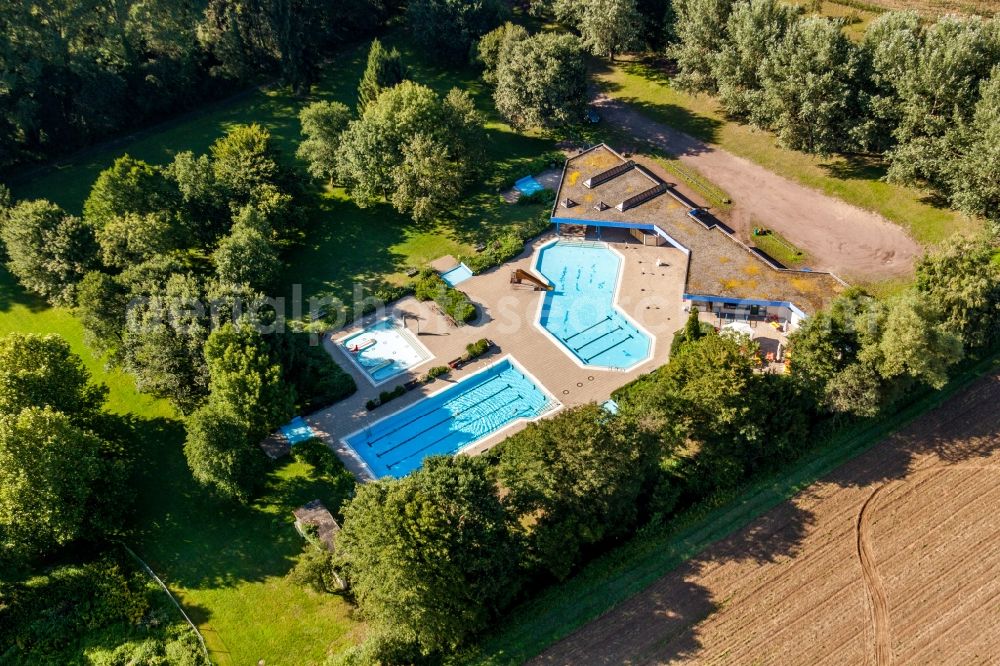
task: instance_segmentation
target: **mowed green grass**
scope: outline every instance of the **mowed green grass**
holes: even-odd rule
[[[632,62],[601,68],[596,74],[597,82],[610,96],[627,102],[647,116],[750,160],[785,177],[865,209],[874,211],[905,228],[916,241],[929,245],[938,243],[955,233],[971,233],[981,228],[981,222],[958,213],[935,201],[931,193],[882,181],[886,169],[880,163],[862,158],[818,157],[780,147],[774,134],[726,120],[711,96],[687,94],[673,87],[669,78],[656,63]]]
[[[142,474],[138,482],[135,523],[140,531],[126,540],[170,586],[204,633],[213,657],[218,663],[249,664],[266,657],[269,663],[321,663],[328,652],[350,645],[361,636],[364,627],[351,618],[351,607],[339,597],[312,593],[291,584],[284,578],[302,549],[302,539],[294,532],[290,510],[312,499],[321,498],[336,511],[348,490],[314,478],[310,465],[289,463],[268,475],[267,491],[253,507],[239,507],[214,500],[193,482],[182,454],[184,428],[170,404],[138,393],[130,376],[119,371],[108,371],[84,344],[83,328],[68,310],[52,308],[22,292],[6,270],[0,269],[0,335],[15,332],[62,335],[82,359],[96,380],[109,385],[109,410],[133,417],[141,437],[139,457]]]
[[[204,633],[215,660],[222,663],[314,664],[363,638],[364,626],[353,618],[351,606],[338,596],[316,594],[288,583],[286,577],[303,545],[292,527],[291,509],[319,496],[336,513],[349,489],[314,477],[309,465],[289,462],[269,474],[267,492],[252,507],[238,507],[212,500],[192,481],[183,457],[183,425],[169,403],[138,394],[130,377],[110,370],[85,347],[82,326],[68,310],[52,308],[24,292],[6,271],[0,273],[0,333],[15,331],[61,334],[84,360],[96,379],[110,386],[110,409],[135,417],[144,436],[136,522],[142,533],[129,541],[176,593]],[[286,288],[300,283],[304,296],[333,296],[348,301],[355,283],[399,282],[407,269],[448,253],[458,254],[510,223],[539,214],[542,207],[502,205],[496,189],[521,174],[535,157],[553,147],[550,140],[514,132],[494,116],[488,93],[471,70],[447,71],[418,60],[415,51],[396,35],[385,41],[400,47],[409,62],[412,78],[443,93],[454,86],[468,89],[489,118],[487,149],[499,172],[490,184],[477,188],[456,211],[447,211],[438,222],[418,226],[385,204],[359,210],[341,189],[309,184],[317,208],[305,243],[287,254]],[[84,154],[10,185],[17,198],[47,198],[78,214],[95,178],[124,152],[156,164],[168,163],[178,151],[205,152],[214,140],[235,124],[256,122],[267,127],[290,163],[299,138],[298,110],[316,98],[338,100],[353,106],[368,44],[349,50],[323,71],[322,81],[308,98],[297,97],[282,89],[261,89],[143,133],[130,140]]]
[[[776,232],[769,230],[766,234],[755,235],[750,239],[754,245],[787,267],[792,268],[800,267],[809,261],[809,257],[802,251]]]

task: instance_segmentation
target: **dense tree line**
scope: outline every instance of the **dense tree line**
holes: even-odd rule
[[[677,0],[676,43],[667,50],[679,65],[678,83],[689,90],[716,95],[726,114],[774,131],[785,146],[812,153],[875,153],[886,159],[890,181],[932,186],[961,211],[1000,222],[1000,168],[995,157],[1000,133],[1000,21],[948,16],[928,25],[912,12],[886,12],[871,23],[859,45],[848,40],[837,21],[802,16],[797,8],[777,0]]]
[[[299,186],[263,127],[238,125],[213,144],[206,156],[180,152],[169,165],[155,166],[125,155],[98,176],[78,219],[46,201],[20,201],[0,214],[0,234],[7,250],[9,268],[25,287],[57,305],[73,307],[84,324],[88,344],[134,376],[138,390],[170,400],[189,417],[186,452],[195,478],[223,494],[244,501],[250,498],[261,476],[263,460],[257,444],[271,429],[287,420],[297,407],[326,405],[354,391],[354,383],[320,347],[310,346],[304,336],[277,326],[264,296],[275,288],[282,269],[281,250],[300,235],[303,215]]]
[[[616,54],[631,50],[647,49],[658,52],[674,41],[675,6],[676,0],[532,0],[530,7],[533,14],[553,17],[562,24],[577,31],[589,49],[596,55],[606,56],[613,60]]]
[[[61,154],[140,123],[167,117],[202,101],[235,91],[238,86],[276,75],[299,91],[315,82],[321,60],[345,44],[378,29],[399,7],[390,0],[340,0],[334,3],[308,0],[127,0],[109,3],[92,0],[45,0],[39,3],[7,2],[0,4],[0,31],[6,48],[0,49],[0,68],[4,73],[4,85],[0,87],[0,171],[23,162]]]
[[[463,62],[467,57],[473,44],[476,40],[502,23],[510,14],[510,4],[504,0],[408,0],[406,4],[406,20],[413,36],[429,55],[446,63]]]
[[[347,663],[410,663],[459,649],[494,623],[508,607],[542,585],[567,578],[594,556],[635,535],[638,529],[668,529],[679,511],[770,471],[806,452],[817,435],[859,418],[873,418],[920,392],[943,386],[951,368],[967,354],[977,356],[1000,344],[1000,249],[991,238],[955,239],[919,262],[916,285],[884,301],[853,288],[808,320],[790,338],[791,373],[761,372],[758,346],[745,336],[722,334],[700,324],[696,310],[676,338],[669,363],[615,392],[620,411],[614,415],[595,404],[572,408],[530,425],[481,457],[433,458],[407,478],[365,484],[347,508],[334,564],[352,586],[361,610],[373,626],[373,639],[343,659]]]

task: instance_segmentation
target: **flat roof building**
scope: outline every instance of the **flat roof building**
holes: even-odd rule
[[[567,159],[551,219],[559,228],[565,225],[594,227],[597,234],[608,228],[629,229],[635,234],[655,235],[657,239],[678,249],[687,256],[687,273],[684,294],[685,301],[724,315],[728,311],[734,318],[754,316],[777,317],[794,325],[804,317],[823,308],[848,285],[832,273],[782,268],[739,240],[724,224],[679,193],[656,173],[656,168],[624,157],[602,143]]]

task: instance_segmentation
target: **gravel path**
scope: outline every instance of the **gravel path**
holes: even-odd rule
[[[814,269],[831,271],[850,281],[874,281],[912,274],[914,260],[921,254],[921,248],[903,229],[880,216],[791,181],[749,161],[650,119],[622,102],[599,94],[594,101],[606,121],[622,127],[636,138],[650,141],[667,151],[727,192],[734,202],[729,222],[744,238],[751,226],[764,226],[774,230],[815,258]]]

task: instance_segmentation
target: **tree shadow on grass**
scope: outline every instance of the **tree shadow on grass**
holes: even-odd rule
[[[608,122],[618,124],[635,139],[649,141],[673,155],[695,155],[712,150],[709,144],[719,142],[719,132],[724,125],[722,121],[695,113],[684,107],[669,103],[655,103],[628,96],[620,96],[610,100],[602,107]]]
[[[286,575],[302,548],[302,538],[293,530],[291,510],[316,497],[329,501],[331,510],[338,509],[348,491],[342,480],[328,481],[309,477],[306,465],[291,475],[286,468],[291,463],[283,463],[268,472],[263,493],[255,503],[245,506],[215,496],[193,481],[183,454],[184,429],[179,421],[156,419],[137,423],[141,437],[139,448],[140,469],[135,524],[139,552],[167,583],[189,588],[221,588]]]
[[[852,180],[875,181],[883,179],[888,171],[885,163],[880,157],[863,155],[845,155],[836,161],[819,165],[829,176],[843,180]]]
[[[696,113],[680,105],[666,102],[655,102],[622,94],[624,86],[609,76],[613,71],[606,62],[594,60],[591,65],[595,92],[603,94],[607,98],[600,106],[604,122],[621,125],[637,140],[650,140],[662,143],[680,144],[673,146],[662,146],[674,154],[701,152],[704,148],[693,144],[698,142],[672,140],[666,143],[662,132],[656,132],[645,123],[628,118],[628,111],[635,111],[650,121],[666,125],[671,129],[680,131],[701,142],[718,143],[719,133],[725,123],[721,120]],[[673,73],[669,61],[661,58],[646,58],[617,65],[627,74],[641,78],[660,86],[673,87]]]
[[[45,311],[51,307],[44,300],[26,291],[6,267],[0,265],[0,311],[8,311],[16,306],[23,306],[33,313]]]
[[[389,249],[403,240],[413,223],[386,204],[379,204],[366,208],[360,208],[340,193],[334,193],[319,200],[317,210],[310,221],[304,242],[286,255],[287,269],[284,276],[287,294],[291,292],[291,285],[301,284],[303,297],[333,296],[349,304],[355,282],[372,282],[403,270],[406,256]]]

